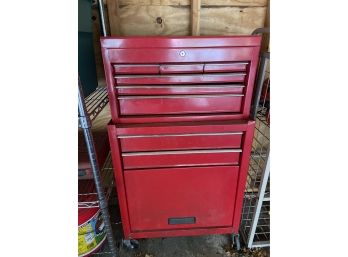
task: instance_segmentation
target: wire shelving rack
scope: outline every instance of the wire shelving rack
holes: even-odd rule
[[[252,150],[250,159],[249,168],[242,212],[240,232],[243,240],[246,244],[248,248],[261,247],[270,247],[270,160],[269,156],[270,152],[270,101],[269,97],[270,85],[270,76],[269,71],[270,53],[266,52],[261,55],[258,78],[256,89],[256,95],[254,99],[254,111],[253,116],[256,122]]]

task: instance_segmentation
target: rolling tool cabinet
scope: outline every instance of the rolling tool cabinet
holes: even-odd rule
[[[254,129],[254,121],[249,120],[249,116],[255,76],[258,63],[261,36],[231,36],[227,37],[133,37],[122,38],[108,37],[101,39],[102,51],[112,118],[108,126],[108,131],[125,239],[212,234],[238,234],[246,179]]]

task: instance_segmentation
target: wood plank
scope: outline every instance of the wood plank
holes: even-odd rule
[[[121,35],[120,28],[119,8],[119,0],[106,0],[107,4],[108,14],[110,29],[110,34],[113,36],[117,36]]]
[[[201,1],[203,6],[266,6],[267,4],[267,0],[203,0]],[[163,5],[161,6],[171,5],[175,6],[176,5],[187,6],[191,5],[191,1],[189,0],[119,0],[119,2],[120,6],[127,5]]]
[[[149,6],[127,5],[119,8],[120,28],[121,35],[127,36],[136,35],[190,35],[190,6]]]
[[[191,32],[193,36],[199,36],[200,34],[200,14],[201,4],[201,0],[192,0],[191,11],[191,25],[192,27]]]
[[[233,35],[238,34],[243,35],[250,35],[256,28],[264,27],[265,21],[266,11],[267,7],[221,7],[217,8],[211,7],[206,7],[202,6],[201,11],[201,25],[200,29],[201,35]]]

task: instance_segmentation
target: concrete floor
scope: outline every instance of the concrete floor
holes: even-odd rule
[[[139,248],[134,250],[129,250],[121,246],[122,232],[122,226],[119,224],[120,220],[119,211],[116,205],[110,205],[110,213],[111,221],[113,225],[113,229],[119,250],[119,257],[269,257],[269,249],[258,249],[248,250],[242,246],[242,250],[238,252],[231,248],[231,238],[227,235],[209,235],[205,236],[183,237],[160,238],[146,239],[139,239]],[[96,255],[94,256],[110,257],[110,254],[105,253]],[[105,242],[103,252],[108,252],[108,246]]]

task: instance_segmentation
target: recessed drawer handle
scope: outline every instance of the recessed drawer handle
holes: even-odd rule
[[[222,132],[220,133],[194,133],[176,134],[160,134],[142,135],[132,135],[118,136],[118,138],[145,138],[162,137],[168,137],[187,136],[210,136],[229,135],[240,135],[244,133],[242,132]]]
[[[159,99],[164,98],[168,99],[173,98],[207,98],[226,97],[242,97],[245,95],[243,94],[230,94],[212,95],[205,95],[201,94],[203,95],[167,95],[161,96],[157,95],[153,96],[119,96],[118,98],[119,100],[136,99]]]
[[[149,86],[145,85],[143,86],[116,86],[116,89],[158,89],[177,88],[191,88],[195,89],[200,88],[243,88],[246,86],[242,85],[215,85],[207,86],[209,85],[203,86],[190,86],[186,85],[160,86]]]
[[[166,75],[118,75],[114,76],[115,79],[122,78],[166,78],[185,77],[223,77],[228,76],[226,77],[235,76],[244,76],[247,74],[244,72],[240,72],[236,73],[222,73],[218,74],[214,73],[198,74],[194,74],[186,75],[188,74]]]
[[[126,153],[122,153],[123,158],[124,157],[131,156],[144,156],[149,155],[147,156],[156,155],[167,155],[171,154],[175,155],[180,154],[197,154],[201,153],[205,154],[216,153],[223,153],[238,152],[242,152],[242,149],[219,149],[215,150],[187,150],[167,151],[160,151],[138,152]]]
[[[168,218],[168,224],[171,225],[188,224],[195,224],[196,222],[196,217],[184,217],[180,218]]]

